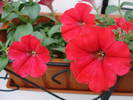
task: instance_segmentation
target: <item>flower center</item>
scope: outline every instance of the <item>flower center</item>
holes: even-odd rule
[[[84,21],[80,21],[79,24],[81,26],[85,25],[85,22]]]
[[[95,54],[96,58],[100,58],[100,59],[104,58],[105,54],[101,49],[99,52],[98,50]]]
[[[36,51],[31,51],[28,53],[32,56],[35,56],[37,54]]]

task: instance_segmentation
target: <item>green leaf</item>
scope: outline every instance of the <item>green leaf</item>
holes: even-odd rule
[[[108,14],[118,11],[119,8],[118,7],[114,5],[109,5],[111,6],[108,6],[106,10],[106,14]]]
[[[19,25],[16,30],[15,33],[15,40],[19,40],[22,36],[30,34],[33,32],[33,28],[32,24],[28,23],[27,24]]]
[[[8,63],[8,59],[7,56],[1,56],[0,59],[0,71],[1,71],[5,68]]]
[[[26,2],[26,0],[25,0],[21,0],[19,1]]]
[[[133,3],[131,2],[122,2],[120,6],[121,8],[125,6],[133,6]]]
[[[58,42],[57,41],[51,38],[47,38],[43,41],[43,45],[49,46],[48,45]]]
[[[0,48],[3,47],[3,44],[0,40]]]
[[[59,48],[55,48],[53,49],[64,53],[65,53],[65,48],[63,47],[57,47]]]
[[[43,36],[40,32],[36,31],[37,32],[30,33],[33,35],[42,40],[43,40],[44,37]]]
[[[133,19],[133,11],[126,11],[125,15],[124,16],[127,21],[131,21],[129,20]]]
[[[25,5],[25,6],[21,11],[22,14],[27,15],[31,18],[34,19],[36,19],[40,12],[40,5],[36,3],[32,3],[32,5]]]
[[[128,45],[128,47],[131,49],[129,50],[133,50],[133,41],[130,41]]]
[[[6,18],[4,19],[8,20],[18,17],[18,14],[17,14],[13,12],[18,11],[20,4],[19,0],[18,2],[14,2],[8,3],[4,6],[4,12],[2,14],[2,18]]]
[[[60,32],[60,26],[62,25],[54,25],[50,30],[48,33],[48,37],[49,35],[50,37],[55,33]]]
[[[55,22],[57,22],[57,20],[55,19],[56,18],[50,15],[44,14],[46,15],[42,15],[44,16]]]

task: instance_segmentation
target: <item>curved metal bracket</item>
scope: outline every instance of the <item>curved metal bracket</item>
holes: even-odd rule
[[[0,89],[0,92],[10,92],[14,91],[19,90],[20,87],[16,84],[13,85],[17,88],[9,90],[4,89]],[[9,79],[8,76],[7,72],[6,75],[4,77],[0,77],[0,79],[5,79],[3,80]]]
[[[70,72],[70,69],[67,69],[63,70],[53,75],[51,79],[56,83],[59,84],[61,84],[61,82],[57,80],[56,81],[56,77],[57,77],[62,74],[66,72]]]
[[[35,83],[27,79],[22,77],[14,72],[7,68],[5,68],[3,69],[10,73],[23,80],[26,82],[27,82],[32,85],[35,86],[35,87],[40,89],[46,92],[59,99],[60,100],[67,100],[57,95],[43,87],[38,85],[38,84]]]

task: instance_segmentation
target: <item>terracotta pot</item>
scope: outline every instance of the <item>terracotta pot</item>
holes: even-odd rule
[[[29,76],[25,79],[27,79],[37,84],[42,87],[45,87],[45,77],[44,79],[45,75],[42,76],[37,78],[32,78],[34,77]],[[24,81],[23,81],[25,85],[25,87],[29,87],[27,88],[32,87],[34,88],[34,86]]]
[[[68,76],[68,72],[66,72],[56,77],[56,81],[57,80],[61,82],[61,84],[59,84],[55,82],[52,80],[52,76],[61,71],[66,69],[70,69],[68,67],[56,66],[52,65],[54,66],[48,66],[48,69],[46,73],[46,81],[45,79],[46,83],[46,87],[48,88],[55,89],[67,89],[68,87],[68,83],[69,79]],[[64,59],[55,59],[53,60],[51,61],[53,62],[62,63],[66,63],[62,60]]]
[[[61,84],[59,84],[53,81],[52,78],[53,75],[65,69],[68,69],[65,67],[51,66],[50,65],[46,73],[46,81],[45,79],[46,83],[46,87],[52,89],[67,89],[68,87],[68,82],[69,78],[68,80],[68,74],[66,73],[64,73],[60,75],[57,77],[56,78],[57,80],[61,82]]]
[[[62,70],[70,68],[68,67],[52,66],[48,66],[48,69],[45,75],[39,78],[37,78],[27,77],[27,79],[33,82],[34,82],[39,85],[46,88],[51,89],[55,91],[62,90],[67,92],[72,91],[82,91],[79,93],[84,93],[85,91],[89,91],[88,86],[77,82],[73,76],[71,72],[64,73],[60,75],[57,78],[56,76],[56,80],[60,81],[63,84],[58,84],[53,81],[52,81],[51,77],[56,73]],[[128,74],[121,78],[115,91],[119,93],[133,93],[133,71],[130,71]],[[27,88],[25,89],[28,90],[28,88],[34,87],[33,86],[27,83],[13,75],[9,73],[11,81],[12,79],[14,83],[15,83],[21,87]],[[11,66],[12,65],[8,65],[8,69],[9,67],[12,71]],[[78,92],[73,92],[76,93]]]
[[[68,88],[67,84],[68,85],[69,78],[68,77],[68,73],[64,73],[57,77],[56,79],[62,83],[60,84],[55,83],[52,79],[51,79],[53,75],[60,71],[65,70],[63,69],[68,69],[68,67],[51,66],[48,66],[48,70],[47,70],[46,74],[38,78],[33,78],[30,76],[26,77],[28,78],[25,78],[43,87],[56,89],[54,88],[59,89],[66,89]],[[8,73],[10,77],[10,79],[12,79],[14,83],[15,83],[22,87],[33,87],[32,85],[15,76],[12,74]],[[6,67],[9,69],[13,71],[12,66],[11,68],[11,64],[10,64]],[[59,59],[57,59],[52,61],[56,62],[60,62],[63,60]]]
[[[72,90],[89,90],[87,85],[79,83],[76,81],[72,73],[70,73],[70,75],[69,80],[70,78],[69,83],[69,88]]]
[[[117,87],[116,91],[123,92],[133,92],[133,71],[130,71],[129,73],[121,78],[117,86]]]
[[[12,74],[8,73],[10,78],[11,80],[12,78],[12,81],[16,84],[21,87],[25,87],[25,85],[24,81]],[[12,72],[13,70],[11,66],[11,64],[8,64],[7,68],[11,70]]]
[[[30,87],[28,88],[33,87],[35,87],[30,84],[21,79],[16,76],[12,74],[8,73],[11,80],[16,84],[21,87]],[[39,85],[40,86],[45,87],[44,82],[45,82],[43,77],[45,76],[43,76],[36,78],[32,78],[31,76],[27,76],[29,77],[25,78]],[[9,69],[12,71],[13,71],[13,69],[10,63],[7,67]]]

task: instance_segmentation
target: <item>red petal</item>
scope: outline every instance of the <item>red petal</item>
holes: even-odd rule
[[[88,14],[84,15],[83,21],[87,24],[94,25],[95,25],[95,15],[94,14],[90,14],[86,13]]]
[[[130,58],[130,54],[131,55],[127,44],[126,43],[121,41],[116,41],[118,42],[114,42],[110,47],[110,48],[105,51],[107,56],[112,57],[125,57]]]
[[[79,74],[77,74],[76,78],[79,82],[88,84],[90,89],[93,91],[98,92],[104,91],[108,89],[114,85],[116,81],[116,75],[110,70],[109,70],[102,65],[102,61],[98,60],[95,60],[93,61],[87,65],[85,65],[83,69],[83,66],[82,68],[79,72]]]
[[[42,59],[41,60],[39,56],[34,56],[36,57],[32,57],[32,59],[28,62],[31,64],[31,68],[30,75],[33,77],[38,77],[42,76],[45,72],[47,68],[46,64],[44,63]]]
[[[95,31],[99,32],[99,36],[98,34],[99,38],[100,47],[103,51],[107,51],[105,50],[108,49],[115,41],[114,34],[112,30],[112,28],[108,27],[97,27],[97,30]]]
[[[36,37],[32,35],[25,35],[27,36],[23,36],[21,39],[22,43],[25,45],[27,45],[25,46],[31,50],[36,50],[37,47],[41,45],[40,40]],[[34,44],[34,45],[33,46],[33,44]]]
[[[129,72],[130,68],[130,64],[131,58],[127,58],[113,57],[107,57],[104,61],[104,65],[109,69],[107,70],[111,70],[115,72],[116,74],[121,76],[127,74]]]
[[[66,47],[66,52],[67,58],[71,60],[83,58],[81,57],[87,57],[88,55],[88,57],[91,56],[93,56],[86,50],[79,47],[81,46],[77,46],[79,45],[74,42],[76,41],[73,41],[69,43],[68,44]]]
[[[11,60],[15,60],[16,59],[21,57],[19,56],[23,56],[27,54],[24,53],[26,52],[26,48],[25,45],[24,45],[20,42],[13,42],[13,44],[9,47],[8,52],[8,56]],[[24,50],[24,48],[25,48],[25,49]]]
[[[107,68],[105,67],[107,66],[103,66],[103,64],[99,62],[100,63],[96,62],[98,63],[95,62],[92,66],[94,67],[91,69],[90,68],[91,72],[87,72],[90,73],[91,77],[90,75],[89,86],[89,87],[92,91],[99,92],[106,91],[113,86],[116,82],[116,76],[113,71],[112,71]]]
[[[44,63],[46,63],[50,61],[50,54],[47,48],[43,46],[39,46],[41,47],[38,46],[38,47],[36,50],[38,54],[38,57],[43,60]]]
[[[61,28],[62,35],[63,34],[67,34],[67,32],[72,32],[70,31],[77,30],[81,27],[79,25],[71,24],[69,25],[63,25]],[[68,34],[69,34],[70,33],[68,33]]]
[[[76,22],[80,20],[80,19],[77,12],[74,8],[72,8],[68,10],[64,12],[64,13],[61,17],[61,22],[64,24],[77,24],[79,22]]]
[[[81,36],[76,36],[78,37],[74,40],[74,44],[79,46],[79,47],[84,49],[86,51],[91,52],[91,53],[96,51],[99,50],[99,45],[98,41],[99,43],[98,39],[98,35],[96,31],[95,32],[95,28],[91,27],[87,30],[83,29],[84,33],[83,31],[84,34],[79,35]],[[85,33],[86,30],[87,33]]]
[[[43,59],[41,59],[37,56],[33,57],[29,56],[25,56],[21,57],[13,62],[13,67],[14,71],[23,77],[28,77],[26,76],[31,75],[33,77],[39,77],[43,75],[47,68],[46,65],[42,60]]]
[[[77,26],[73,27],[70,26],[66,25],[64,25],[66,26],[63,26],[61,30],[62,30],[62,35],[64,39],[64,40],[69,41],[75,38],[75,36],[77,36],[79,34],[80,30],[79,26],[75,27]]]
[[[24,55],[25,56],[20,56],[20,58],[15,60],[12,65],[14,66],[12,66],[15,72],[23,77],[27,77],[29,74],[31,70],[31,62],[29,63],[30,56]]]
[[[84,3],[77,3],[75,7],[75,8],[78,13],[78,17],[81,19],[85,18],[83,17],[86,16],[88,13],[89,15],[89,13],[92,9],[93,8],[89,5]]]
[[[81,72],[84,68],[86,68],[86,66],[88,66],[94,59],[93,57],[90,56],[80,57],[80,58],[75,59],[76,60],[71,63],[71,67],[70,67],[75,77],[78,77],[79,74],[81,73]],[[83,83],[83,82],[86,82],[86,81],[83,80],[83,81],[80,80],[79,81],[81,81]],[[84,80],[87,80],[88,78]],[[83,76],[84,78],[86,77]],[[88,82],[88,81],[87,82]]]

